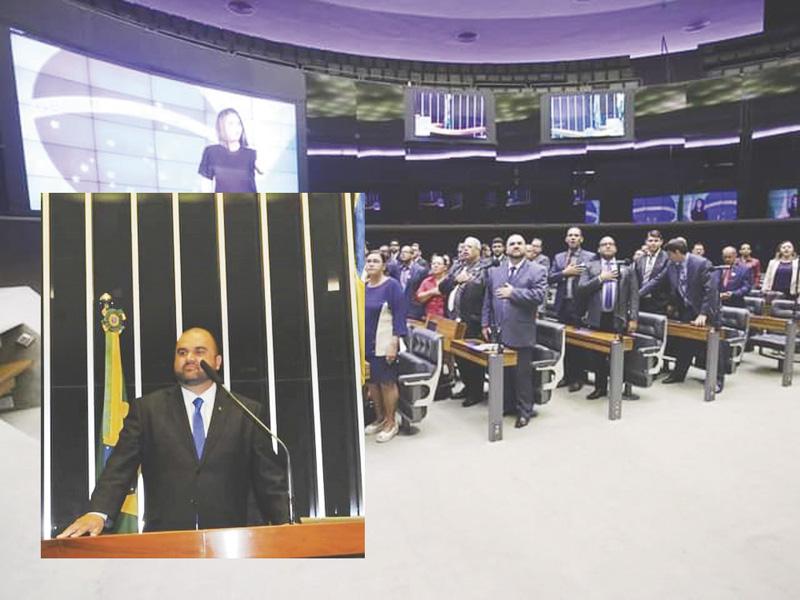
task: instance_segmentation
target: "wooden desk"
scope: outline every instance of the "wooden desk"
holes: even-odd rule
[[[466,331],[466,323],[442,317],[429,317],[425,322],[414,319],[407,319],[407,325],[416,327],[427,328],[430,323],[434,323],[436,332],[442,335],[443,341],[443,352],[451,352],[450,344],[453,339],[463,339]]]
[[[691,324],[668,319],[667,332],[668,337],[673,337],[698,341],[706,343],[706,376],[704,384],[704,401],[711,401],[715,399],[716,391],[715,391],[719,366],[719,351],[720,341],[724,336],[723,332],[708,326],[698,327]]]
[[[489,381],[489,423],[488,438],[490,442],[502,440],[503,419],[503,368],[507,366],[515,366],[517,362],[517,355],[514,350],[504,349],[502,354],[486,352],[474,347],[484,343],[481,339],[466,339],[464,340],[452,340],[451,347],[452,354],[488,369]]]
[[[796,321],[769,316],[751,315],[750,320],[750,328],[753,329],[765,330],[774,333],[780,333],[785,334],[786,338],[782,375],[782,386],[786,387],[792,385],[793,373],[793,367],[798,325]]]
[[[359,517],[336,519],[306,519],[301,524],[273,526],[113,535],[46,540],[41,541],[41,558],[292,558],[364,556],[364,519]]]
[[[609,388],[608,392],[609,402],[609,420],[617,420],[621,418],[622,404],[622,393],[624,381],[624,353],[633,349],[633,338],[629,336],[620,336],[614,333],[583,328],[568,325],[565,329],[566,333],[566,343],[569,345],[609,355]]]

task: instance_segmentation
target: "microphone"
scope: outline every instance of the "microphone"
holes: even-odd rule
[[[217,371],[210,366],[205,360],[201,360],[200,365],[202,369],[211,380],[240,408],[262,429],[274,439],[283,449],[286,454],[287,461],[287,488],[289,500],[289,519],[292,524],[300,522],[295,510],[294,499],[294,491],[292,475],[291,462],[289,450],[282,440],[276,435],[238,398],[230,391],[223,386],[223,382]]]

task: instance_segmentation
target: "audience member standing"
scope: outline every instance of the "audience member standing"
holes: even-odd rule
[[[760,287],[762,275],[762,266],[760,260],[752,256],[751,244],[745,242],[740,245],[739,256],[736,262],[737,264],[741,264],[750,268],[753,278],[753,287],[756,288]]]
[[[580,277],[578,287],[578,294],[587,304],[586,324],[593,329],[616,333],[635,333],[638,325],[639,301],[639,293],[638,278],[634,269],[618,265],[616,259],[617,247],[614,239],[609,236],[601,238],[598,249],[598,259],[590,262]],[[586,398],[591,400],[607,395],[608,391],[609,363],[606,356],[599,355],[595,357],[595,389]]]
[[[764,278],[762,290],[780,292],[790,298],[797,298],[800,293],[800,260],[791,241],[783,241],[779,245],[774,258],[769,263]]]
[[[424,306],[426,317],[444,317],[444,296],[438,285],[446,278],[447,274],[443,257],[436,255],[432,255],[431,262],[430,275],[424,279],[418,287],[416,296],[418,302]]]
[[[463,241],[462,260],[454,266],[447,278],[439,285],[442,291],[450,294],[449,303],[450,313],[452,317],[466,324],[465,338],[479,338],[481,334],[481,320],[485,286],[485,266],[480,257],[481,243],[476,237],[468,237]],[[459,358],[457,362],[464,386],[463,390],[454,397],[463,399],[462,405],[467,407],[480,403],[483,399],[484,377],[484,369],[472,362]]]
[[[366,258],[367,280],[365,298],[365,326],[366,356],[370,369],[369,378],[367,382],[369,394],[375,408],[376,420],[365,428],[366,435],[377,434],[377,442],[387,442],[396,435],[398,428],[395,415],[399,398],[397,357],[399,350],[399,338],[407,334],[406,321],[406,305],[403,291],[398,281],[385,275],[385,265],[381,253],[373,251]]]
[[[563,323],[571,325],[579,325],[583,312],[583,307],[576,295],[578,279],[585,269],[587,263],[595,258],[595,254],[582,249],[581,245],[584,239],[580,227],[570,227],[567,232],[565,239],[567,250],[556,254],[551,265],[548,279],[549,283],[556,285],[556,294],[553,308],[559,320]],[[580,390],[583,384],[583,371],[578,363],[579,357],[572,347],[567,347],[565,361],[565,377],[558,387],[568,385],[571,392]]]
[[[523,236],[515,234],[509,237],[506,246],[507,259],[499,265],[489,269],[487,274],[485,295],[482,308],[483,337],[488,340],[492,339],[517,352],[517,361],[513,376],[504,378],[504,407],[506,411],[515,411],[517,415],[515,428],[525,427],[535,414],[532,365],[536,328],[535,324],[537,307],[545,301],[547,290],[547,272],[545,268],[525,260],[525,242]]]
[[[737,262],[737,251],[732,245],[723,249],[722,256],[724,268],[717,271],[720,300],[723,305],[744,308],[745,306],[744,297],[752,288],[752,271],[746,266]]]
[[[665,267],[668,263],[667,253],[662,250],[663,238],[659,230],[650,230],[647,235],[644,255],[635,260],[635,267],[640,287],[647,283]],[[659,289],[640,299],[641,310],[646,312],[663,313],[669,301],[669,296],[667,290]]]
[[[676,301],[675,310],[671,317],[699,327],[719,325],[720,307],[719,293],[710,262],[704,258],[693,254],[687,254],[688,249],[684,239],[674,238],[665,247],[671,264],[661,271],[640,289],[641,297],[657,288],[663,286],[669,289]],[[702,342],[671,337],[670,346],[676,358],[676,368],[662,383],[669,384],[684,381],[693,357],[704,351],[706,345]],[[724,369],[719,368],[717,379],[717,393],[722,391],[724,380]]]

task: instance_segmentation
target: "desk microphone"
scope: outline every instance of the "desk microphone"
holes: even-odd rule
[[[287,474],[287,488],[289,500],[289,519],[292,524],[300,522],[295,510],[294,497],[294,493],[290,454],[288,448],[280,438],[276,435],[237,397],[230,391],[224,387],[223,382],[217,371],[210,366],[205,360],[201,360],[200,365],[203,370],[210,379],[240,408],[262,429],[274,439],[283,449],[286,454]]]

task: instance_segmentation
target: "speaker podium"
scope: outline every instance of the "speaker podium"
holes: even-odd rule
[[[136,534],[106,535],[63,539],[43,540],[41,547],[41,558],[271,558],[364,557],[364,518],[352,518],[304,519],[301,524],[184,531],[173,531]]]

